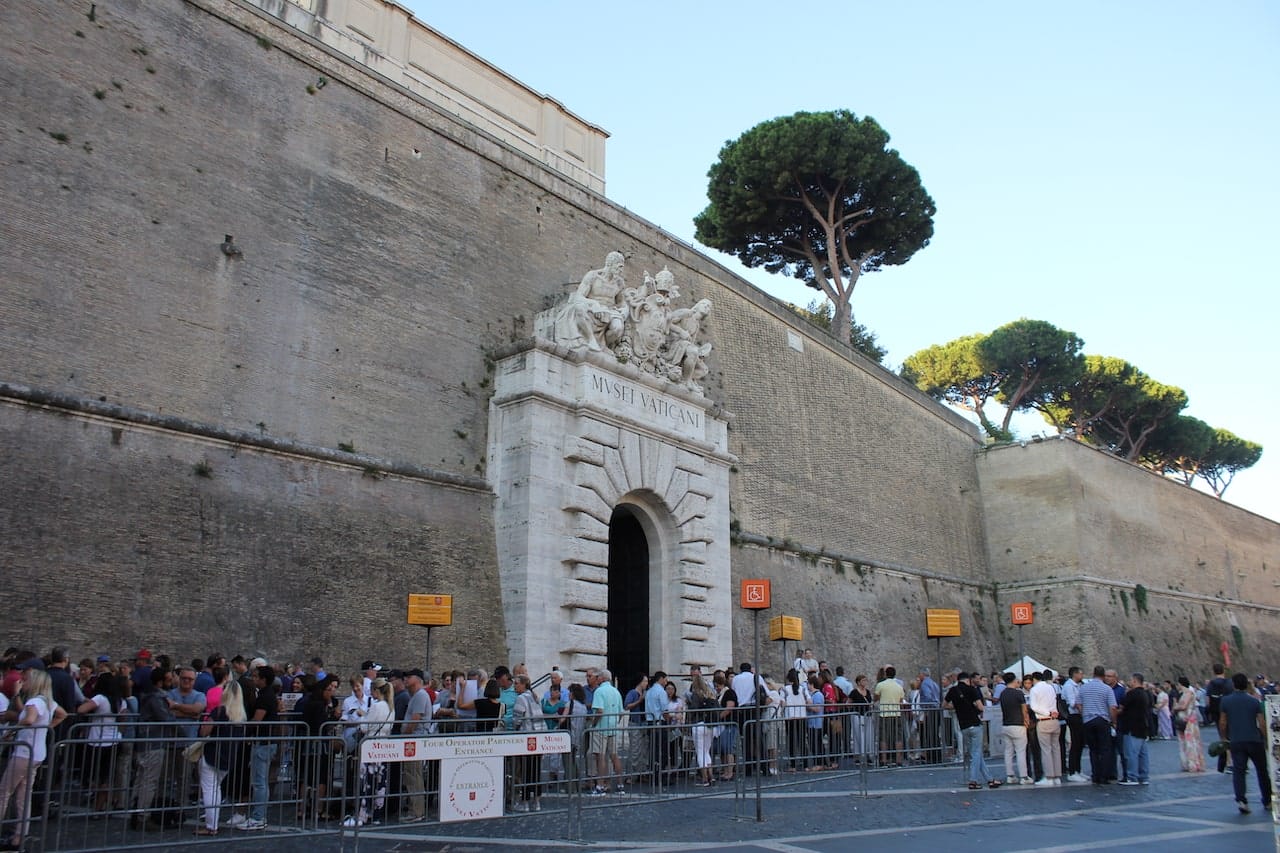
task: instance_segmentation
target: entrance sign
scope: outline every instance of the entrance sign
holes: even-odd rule
[[[803,641],[803,626],[801,618],[790,616],[776,616],[769,620],[770,641],[786,640]]]
[[[541,733],[517,733],[463,736],[440,736],[426,739],[422,755],[429,760],[482,756],[511,756],[570,752],[571,746],[571,737],[568,731],[548,731]]]
[[[440,822],[447,822],[500,817],[503,812],[503,760],[499,758],[443,759],[440,764]]]
[[[1022,602],[1011,604],[1011,620],[1013,625],[1026,625],[1033,624],[1033,604],[1030,602]]]
[[[565,730],[535,733],[512,733],[466,736],[447,736],[408,738],[366,738],[360,742],[360,761],[366,763],[392,763],[433,760],[440,760],[440,821],[445,822],[500,817],[503,813],[503,758],[509,756],[570,752],[571,734]]]
[[[961,636],[960,610],[956,609],[925,609],[927,638],[954,637]]]
[[[408,594],[407,623],[412,625],[437,626],[448,626],[452,624],[452,596],[437,594]]]
[[[548,731],[544,733],[511,733],[480,735],[465,735],[407,738],[366,738],[360,742],[360,760],[366,763],[401,762],[415,760],[436,760],[475,757],[496,757],[569,752],[571,748],[570,734],[566,731]]]
[[[752,609],[757,610],[770,608],[770,581],[766,579],[750,579],[742,581],[741,590],[741,607],[745,609]]]

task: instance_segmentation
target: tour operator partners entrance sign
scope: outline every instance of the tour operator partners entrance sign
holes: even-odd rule
[[[360,743],[360,760],[365,763],[378,763],[440,760],[440,821],[445,822],[498,817],[503,814],[503,757],[568,752],[571,747],[570,734],[562,730],[534,733],[514,733],[442,736],[417,738],[369,738]]]

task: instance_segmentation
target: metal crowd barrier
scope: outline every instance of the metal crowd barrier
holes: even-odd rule
[[[253,833],[289,827],[291,831],[307,830],[309,820],[299,815],[304,796],[300,786],[321,784],[325,772],[317,762],[298,772],[298,758],[323,738],[308,738],[305,724],[296,722],[213,724],[217,730],[242,725],[248,733],[244,739],[222,738],[231,754],[229,770],[215,773],[207,762],[189,760],[183,752],[197,739],[171,723],[128,722],[133,737],[94,742],[93,722],[77,722],[56,731],[37,791],[39,830],[31,837],[30,849],[69,851],[110,849],[161,844],[172,846],[204,840],[195,834],[200,827],[215,827],[218,835],[240,834],[238,827],[258,812],[266,825]]]
[[[277,834],[358,834],[375,828],[433,824],[440,820],[438,761],[362,765],[349,723],[327,723],[315,737],[302,722],[290,720],[267,724],[245,723],[244,739],[220,738],[234,754],[226,773],[214,772],[208,761],[189,761],[184,754],[193,738],[170,723],[121,722],[129,736],[102,745],[92,742],[93,721],[63,725],[32,785],[28,849],[70,851],[182,845],[208,840],[197,830],[216,831],[218,840],[249,840]],[[590,716],[571,730],[579,732],[569,753],[503,759],[504,817],[537,811],[564,813],[567,838],[581,838],[581,811],[672,798],[735,794],[735,810],[753,788],[813,781],[805,774],[823,772],[859,777],[858,789],[867,794],[867,773],[885,768],[959,763],[961,743],[950,713],[934,708],[882,714],[874,707],[864,714],[843,705],[834,712],[791,719],[751,707],[683,712],[677,719],[642,725],[598,726]],[[0,755],[7,768],[26,745],[0,741]],[[433,737],[465,737],[467,726],[449,722]],[[16,818],[9,808],[4,827],[10,832]],[[266,826],[245,823],[260,816]],[[219,723],[222,731],[237,724]]]
[[[32,837],[32,826],[40,824],[36,809],[41,805],[35,794],[42,771],[42,765],[32,765],[33,747],[31,743],[16,738],[17,729],[9,729],[0,740],[0,802],[0,838],[8,839],[17,834],[25,840]],[[22,731],[28,735],[48,738],[48,729],[40,727],[24,727]]]

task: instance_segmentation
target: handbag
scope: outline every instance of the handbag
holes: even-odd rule
[[[193,742],[185,748],[182,754],[185,760],[192,763],[197,763],[202,759],[206,742],[202,740],[198,740]]]

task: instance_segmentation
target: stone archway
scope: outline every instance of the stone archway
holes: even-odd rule
[[[727,420],[708,400],[598,354],[570,353],[537,338],[532,344],[499,360],[491,412],[489,471],[498,497],[495,519],[509,659],[527,661],[532,669],[555,664],[572,673],[606,665],[609,657],[611,523],[618,511],[641,531],[647,551],[648,656],[639,668],[659,667],[672,671],[694,664],[722,662],[730,654],[729,469],[735,460],[727,451]]]

